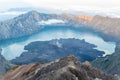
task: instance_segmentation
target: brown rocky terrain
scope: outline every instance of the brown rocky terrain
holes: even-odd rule
[[[90,63],[88,62],[83,63],[79,63],[77,59],[73,56],[69,56],[64,58],[63,58],[59,60],[58,60],[45,64],[38,63],[34,64],[25,65],[21,66],[17,66],[12,69],[9,71],[4,75],[0,78],[0,80],[118,80],[115,77],[108,75],[92,67]]]

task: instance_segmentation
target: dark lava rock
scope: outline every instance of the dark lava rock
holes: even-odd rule
[[[98,57],[98,56],[102,56],[104,53],[103,51],[99,51],[93,48],[97,47],[96,46],[92,44],[90,44],[86,42],[84,41],[86,40],[82,40],[71,38],[69,39],[64,39],[56,40],[58,39],[47,41],[39,41],[33,42],[29,44],[26,47],[25,45],[25,50],[27,50],[20,55],[20,56],[15,59],[11,60],[11,62],[18,65],[32,63],[36,62],[40,62],[44,63],[52,61],[59,58],[62,58],[71,54],[77,56],[78,59],[80,59],[78,60],[82,62],[87,61],[92,61]]]

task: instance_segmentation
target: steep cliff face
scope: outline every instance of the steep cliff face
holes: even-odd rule
[[[120,18],[114,18],[99,16],[92,16],[94,17],[90,16],[86,16],[84,15],[80,16],[82,15],[78,16],[67,14],[63,14],[62,16],[68,20],[70,22],[68,23],[78,27],[82,27],[86,28],[91,29],[95,32],[97,33],[105,39],[108,40],[110,40],[113,41],[111,40],[118,41],[120,40],[120,32],[119,34],[120,30]]]
[[[89,16],[77,16],[77,21],[76,19],[77,23],[85,25],[85,26],[94,30],[97,32],[99,32],[111,37],[110,39],[114,39],[115,41],[115,39],[120,40],[119,36],[120,38],[120,32],[119,34],[120,30],[120,19],[118,18],[113,18],[98,16],[91,17]]]
[[[0,49],[0,75],[4,74],[4,73],[10,69],[12,65],[10,65],[10,63],[6,60],[5,59],[1,54],[2,49]]]
[[[56,61],[45,64],[41,64],[39,63],[27,65],[19,66],[15,67],[9,71],[3,76],[0,79],[1,80],[100,80],[98,79],[107,80],[118,80],[115,77],[108,75],[92,67],[89,62],[86,62],[82,64],[78,62],[78,60],[73,56],[70,56],[63,58],[59,60],[56,60]]]
[[[92,28],[96,29],[108,35],[111,35],[112,37],[119,38],[120,36],[120,32],[119,34],[120,30],[120,19],[118,18],[111,18],[107,17],[95,16],[92,21],[91,23],[88,23],[93,26]]]
[[[42,21],[41,20],[56,19],[60,16],[53,14],[43,14],[36,11],[31,11],[25,14],[23,14],[19,16],[9,20],[2,22],[0,22],[0,40],[12,38],[15,38],[23,36],[30,35],[30,34],[38,32],[42,27],[43,26],[38,25],[38,22]]]
[[[120,43],[118,43],[116,49],[115,48],[115,53],[112,54],[112,55],[101,58],[98,59],[94,61],[93,62],[92,64],[96,67],[108,73],[113,75],[117,75],[120,76]]]

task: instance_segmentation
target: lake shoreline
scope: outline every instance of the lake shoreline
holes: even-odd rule
[[[114,44],[115,43],[111,43],[103,40],[103,38],[99,38],[102,36],[97,35],[89,30],[88,29],[80,28],[76,28],[72,26],[61,26],[63,27],[59,26],[46,26],[37,33],[31,34],[33,35],[25,36],[20,38],[5,40],[7,41],[1,43],[3,44],[3,43],[5,44],[1,46],[4,48],[5,46],[9,46],[9,45],[13,47],[7,47],[8,49],[11,48],[10,49],[14,47],[16,48],[18,48],[14,46],[16,46],[23,51],[24,51],[24,48],[23,47],[31,42],[37,41],[41,41],[41,40],[43,41],[50,40],[58,38],[64,38],[62,39],[67,38],[72,38],[81,39],[85,38],[88,39],[89,44],[91,42],[92,41],[91,45],[92,44],[96,41],[92,40],[91,41],[92,38],[92,36],[94,40],[94,37],[96,40],[97,38],[99,42],[99,40],[101,41],[102,39],[102,42],[100,43],[105,44],[107,45],[105,46],[111,46],[106,44]],[[105,49],[102,49],[102,47],[97,48],[101,50],[101,51]],[[16,53],[14,52],[10,54],[12,55],[10,56],[12,56],[13,53]],[[100,45],[98,42],[97,45],[97,46]],[[19,53],[19,56],[21,53],[23,52]],[[90,40],[89,39],[90,37]]]

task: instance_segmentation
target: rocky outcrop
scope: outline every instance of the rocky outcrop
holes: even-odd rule
[[[2,49],[0,49],[0,75],[4,74],[5,72],[9,70],[12,66],[6,59],[5,61],[5,59],[1,54]]]
[[[5,75],[0,78],[0,80],[118,80],[113,76],[111,76],[104,73],[96,69],[91,66],[88,65],[91,64],[87,62],[87,64],[85,63],[83,64],[79,63],[77,59],[73,56],[69,56],[64,58],[63,58],[59,60],[54,61],[46,64],[41,64],[39,63],[26,65],[20,66],[15,67],[6,73]]]
[[[114,75],[116,75],[120,76],[120,43],[118,43],[115,50],[115,54],[114,52],[113,54],[102,58],[98,58],[97,60],[93,61],[93,63],[92,64],[96,67],[106,72],[107,73]],[[102,65],[102,66],[101,67],[101,65]]]
[[[92,44],[90,44],[86,42],[84,41],[86,40],[82,40],[71,38],[69,39],[58,39],[47,41],[39,41],[33,42],[31,43],[26,46],[25,46],[24,50],[25,48],[25,52],[23,52],[20,56],[15,59],[14,59],[11,61],[12,63],[20,65],[21,64],[25,64],[37,62],[49,62],[59,58],[65,57],[66,56],[72,54],[78,57],[78,58],[81,62],[88,61],[92,61],[98,57],[98,56],[102,56],[104,53],[103,51],[99,51],[93,48],[97,47],[96,46]]]

